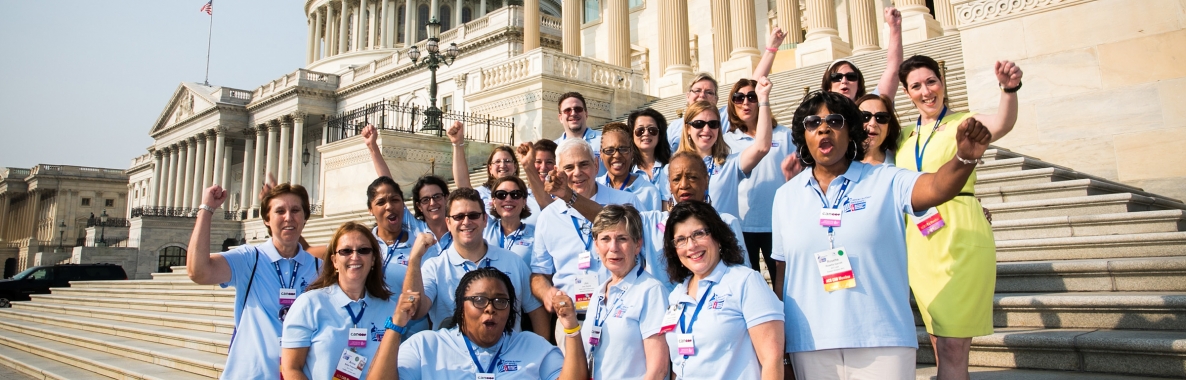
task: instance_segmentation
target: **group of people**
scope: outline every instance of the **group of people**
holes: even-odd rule
[[[890,32],[887,65],[872,94],[866,94],[866,79],[853,62],[838,60],[825,71],[821,90],[806,95],[786,127],[771,115],[769,69],[785,34],[776,27],[753,77],[733,83],[726,107],[717,108],[717,82],[705,73],[691,84],[682,118],[670,121],[651,108],[631,112],[626,123],[608,123],[600,131],[588,128],[585,98],[575,91],[560,96],[557,115],[565,131],[558,139],[496,147],[486,160],[487,180],[476,187],[469,181],[463,126],[456,122],[446,133],[452,143],[454,190],[441,177],[423,176],[412,187],[411,211],[379,150],[374,126],[361,130],[378,176],[365,191],[374,227],[351,222],[338,228],[327,246],[310,246],[300,238],[310,210],[308,192],[299,185],[268,184],[261,198],[270,240],[216,254],[208,254],[212,213],[224,203],[228,193],[217,185],[205,190],[188,252],[187,272],[194,282],[236,287],[235,329],[222,378],[349,379],[784,379],[913,379],[918,344],[909,296],[912,292],[932,340],[941,379],[967,379],[970,337],[991,334],[995,252],[990,226],[973,194],[974,170],[988,144],[1009,132],[1015,121],[1022,72],[1010,61],[997,61],[995,73],[1003,93],[997,115],[949,111],[943,74],[935,60],[921,55],[902,60],[899,12],[889,7],[884,13]],[[914,126],[897,122],[893,98],[900,84],[920,114]],[[763,261],[774,284],[769,285],[760,272]]]

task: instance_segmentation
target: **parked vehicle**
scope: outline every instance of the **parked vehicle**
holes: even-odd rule
[[[127,274],[120,265],[101,263],[99,264],[63,264],[48,266],[38,266],[29,268],[15,275],[10,279],[0,280],[0,308],[11,307],[10,301],[25,301],[30,300],[30,294],[50,294],[50,288],[61,287],[69,287],[71,281],[122,280],[127,280]]]

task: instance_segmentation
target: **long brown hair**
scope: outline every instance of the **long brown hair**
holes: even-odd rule
[[[500,151],[508,154],[511,158],[515,176],[519,176],[519,162],[515,152],[510,146],[502,145],[494,148],[491,152],[486,162],[487,174],[487,179],[483,186],[485,186],[493,191],[494,182],[497,178],[491,173],[489,168],[493,161],[495,155]]]
[[[718,110],[715,105],[705,101],[700,101],[694,103],[687,108],[684,115],[684,129],[681,133],[681,143],[678,151],[688,151],[700,155],[692,140],[689,131],[691,127],[689,123],[694,120],[696,116],[705,111],[711,111],[713,115],[719,117]],[[723,135],[725,131],[718,129],[718,136],[712,148],[712,155],[717,165],[723,165],[730,152],[729,146],[725,143]]]
[[[372,249],[373,266],[367,274],[365,285],[367,293],[374,297],[384,300],[390,299],[392,293],[388,288],[384,279],[383,261],[378,256],[381,252],[379,245],[371,230],[360,224],[353,222],[346,222],[339,227],[334,234],[328,246],[328,254],[327,261],[332,261],[332,255],[336,254],[339,240],[348,233],[359,233],[366,237]],[[338,283],[338,270],[332,263],[328,263],[323,266],[321,272],[315,281],[307,287],[305,291],[310,291],[321,288],[325,288]]]
[[[757,91],[757,84],[756,80],[743,78],[734,84],[729,94],[729,98],[727,102],[727,115],[731,127],[739,129],[743,132],[748,133],[748,127],[737,113],[737,106],[732,100],[732,95],[739,92],[741,88],[748,86],[752,88],[752,91]],[[771,111],[771,127],[778,125]]]

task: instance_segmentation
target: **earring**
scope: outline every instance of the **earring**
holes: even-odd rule
[[[848,159],[853,160],[857,157],[857,145],[854,140],[849,139],[852,146],[851,153],[852,151],[852,157]],[[847,157],[847,152],[846,155]]]

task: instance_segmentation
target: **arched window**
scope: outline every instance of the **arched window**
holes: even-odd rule
[[[447,5],[441,5],[439,14],[441,25],[441,30],[443,31],[450,30],[452,26],[452,16],[451,8]]]
[[[164,248],[160,251],[158,261],[158,273],[171,273],[172,271],[171,266],[182,266],[186,265],[186,250],[180,247],[174,246]]]
[[[406,7],[398,7],[398,17],[397,22],[399,26],[397,33],[399,42],[403,42],[405,40],[406,32],[406,14],[407,12]]]
[[[468,23],[469,22],[473,20],[472,13],[472,11],[470,7],[467,6],[462,8],[462,24]]]
[[[429,6],[422,4],[418,8],[417,13],[418,13],[416,33],[417,36],[416,41],[423,40],[427,38],[426,33],[427,33],[426,29],[427,23],[429,19]]]

